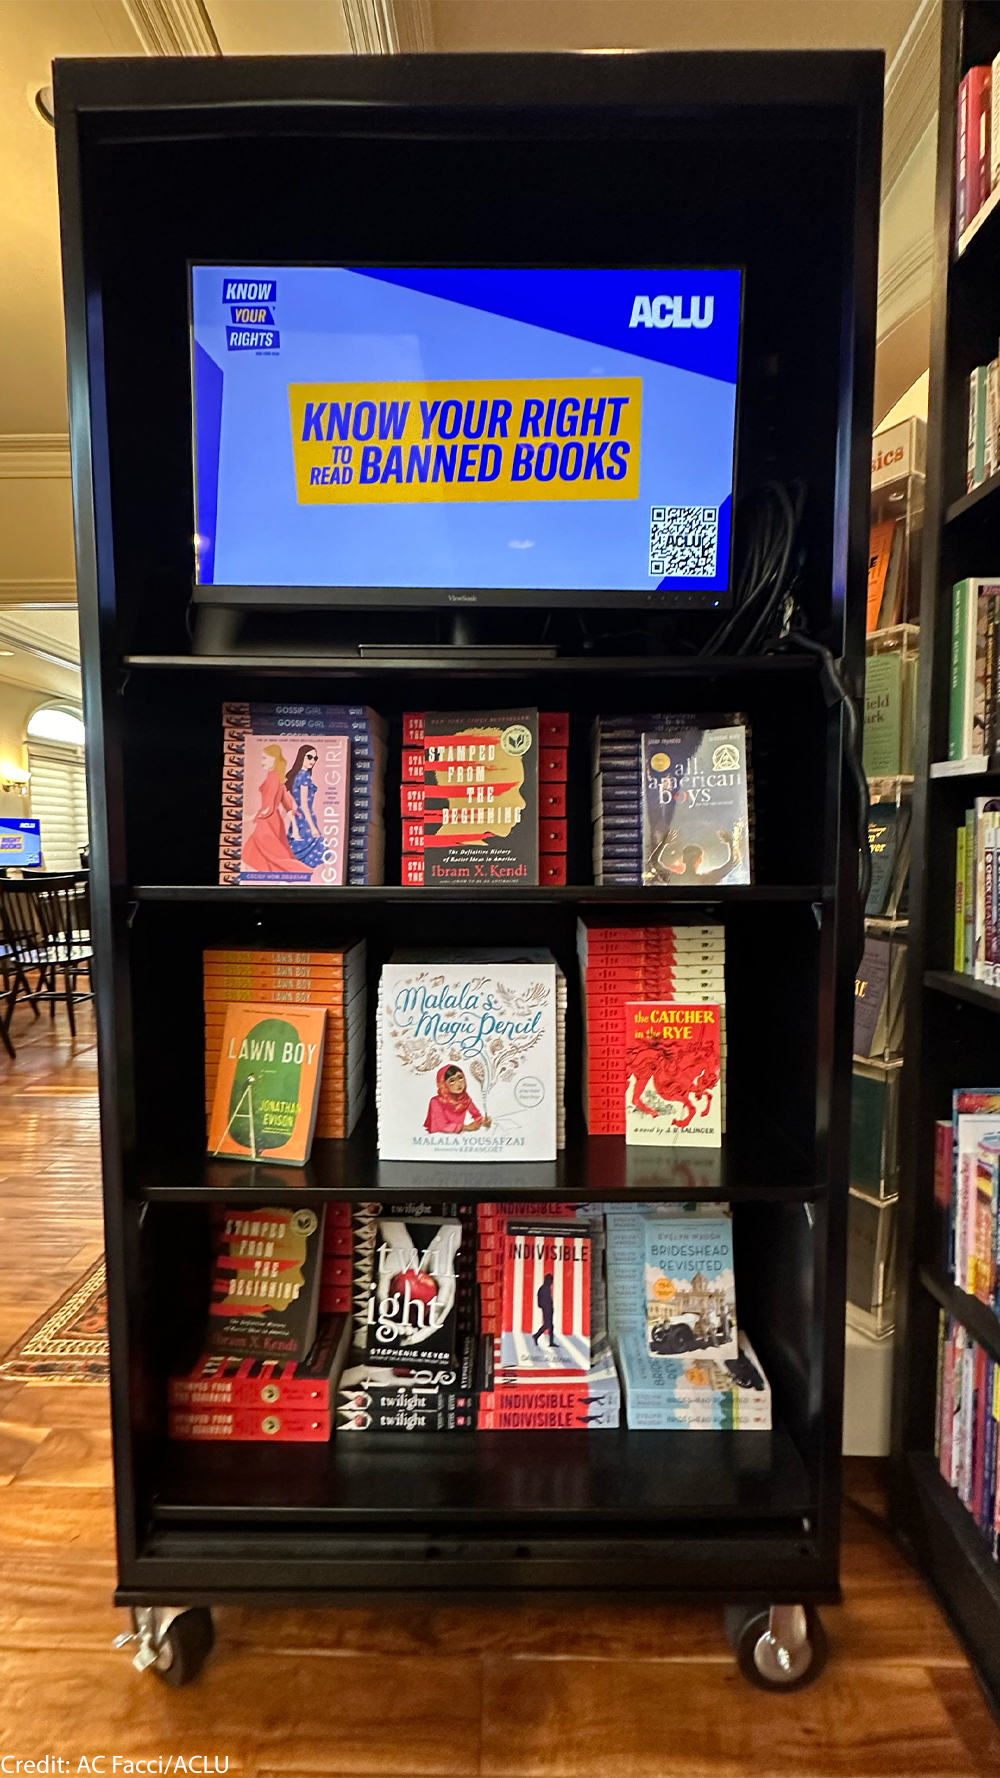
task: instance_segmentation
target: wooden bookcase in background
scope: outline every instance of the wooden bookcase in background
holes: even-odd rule
[[[939,1310],[944,1307],[994,1359],[1000,1361],[1000,1319],[984,1305],[950,1283],[945,1274],[933,1194],[934,1120],[950,1117],[952,1088],[1000,1083],[1000,991],[953,972],[955,834],[972,799],[1000,785],[1000,771],[980,762],[938,769],[947,756],[953,582],[1000,571],[1000,474],[966,493],[966,434],[969,371],[996,356],[1000,331],[1000,205],[991,200],[955,246],[953,233],[958,85],[966,70],[1000,53],[1000,6],[992,0],[946,0],[943,9],[924,561],[922,574],[920,696],[915,772],[911,879],[910,958],[902,1112],[903,1154],[893,1433],[893,1514],[962,1637],[995,1709],[1000,1713],[1000,1569],[970,1513],[940,1475],[934,1451]]]

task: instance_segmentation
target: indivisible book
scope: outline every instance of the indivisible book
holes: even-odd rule
[[[544,1372],[550,1375],[589,1371],[591,1354],[591,1246],[589,1233],[582,1224],[512,1219],[508,1222],[505,1239],[503,1283],[503,1311],[498,1361],[508,1373]]]
[[[747,884],[752,880],[750,851],[745,732],[741,724],[719,729],[664,725],[642,735],[642,882],[662,886]]]
[[[212,1208],[213,1258],[205,1351],[216,1355],[302,1361],[311,1350],[316,1336],[323,1241],[324,1208],[276,1206],[258,1209]]]
[[[223,706],[223,784],[220,844],[220,883],[294,883],[331,886],[382,882],[384,846],[383,789],[385,758],[385,724],[378,714],[364,706],[227,703]]]
[[[722,1140],[721,1091],[721,1004],[706,999],[695,1002],[680,998],[670,1001],[630,1001],[626,1003],[625,1094],[625,1144],[665,1147],[719,1147]]]
[[[322,1008],[262,1003],[236,1003],[227,1007],[208,1140],[208,1151],[212,1156],[246,1160],[278,1160],[287,1165],[303,1165],[311,1152],[324,1047],[326,1014]]]
[[[537,953],[538,961],[504,961],[505,954],[485,950],[397,953],[382,971],[376,1020],[378,1143],[380,1159],[458,1162],[555,1160],[560,1123],[557,1102],[560,1091],[560,1003],[555,962],[547,952]]]
[[[723,1216],[683,1219],[644,1217],[645,1252],[646,1342],[650,1354],[660,1358],[701,1354],[735,1359],[738,1354],[731,1218]]]
[[[617,1429],[620,1419],[620,1384],[613,1356],[606,1342],[593,1351],[589,1369],[578,1374],[554,1377],[539,1373],[533,1376],[495,1374],[478,1395],[477,1424],[481,1430],[512,1431],[584,1430],[589,1431]]]
[[[484,712],[426,712],[424,720],[424,883],[428,886],[460,884],[470,888],[501,882],[538,885],[538,818],[539,753],[537,708]]]

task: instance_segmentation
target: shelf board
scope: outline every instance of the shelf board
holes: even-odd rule
[[[932,779],[943,779],[959,777],[973,777],[990,775],[990,761],[984,756],[978,755],[955,761],[934,762],[930,765],[929,774]]]
[[[953,1284],[937,1271],[925,1267],[920,1269],[919,1276],[921,1285],[951,1316],[960,1323],[987,1352],[994,1361],[1000,1363],[1000,1322],[995,1312],[975,1297]]]
[[[330,887],[286,883],[250,885],[212,885],[140,884],[128,888],[128,898],[139,902],[245,904],[289,904],[313,902],[362,905],[383,902],[393,906],[417,906],[443,900],[513,904],[642,904],[650,906],[686,903],[720,905],[736,902],[779,903],[814,903],[833,897],[834,891],[817,884],[791,885],[762,884],[698,887],[691,885],[661,888],[638,885],[525,886],[500,884],[478,887],[336,886]]]
[[[156,1159],[135,1169],[131,1182],[138,1197],[153,1202],[265,1203],[291,1192],[301,1203],[318,1202],[348,1194],[428,1200],[554,1198],[579,1201],[648,1200],[743,1202],[810,1202],[824,1196],[825,1186],[816,1180],[810,1161],[775,1127],[762,1132],[741,1152],[729,1136],[719,1149],[691,1148],[661,1149],[626,1145],[623,1136],[590,1136],[572,1143],[554,1162],[490,1162],[473,1166],[439,1162],[379,1161],[372,1119],[365,1119],[348,1140],[316,1140],[310,1160],[303,1168],[215,1159],[199,1154]]]
[[[327,654],[139,654],[122,656],[122,666],[127,670],[182,669],[268,675],[398,676],[412,673],[498,677],[549,675],[677,677],[729,677],[747,674],[816,673],[816,659],[804,653],[754,656],[608,656],[558,656],[552,659],[477,660],[456,648],[453,661],[413,652],[394,657],[366,657],[356,653],[334,656]]]
[[[537,1527],[555,1522],[639,1523],[665,1519],[789,1519],[810,1515],[816,1506],[806,1470],[789,1435],[780,1426],[771,1432],[556,1431],[338,1435],[327,1444],[177,1443],[166,1445],[154,1500],[156,1522],[313,1523],[332,1520],[365,1525],[421,1523],[440,1515],[450,1526],[521,1517]]]
[[[959,1635],[994,1712],[1000,1715],[1000,1655],[996,1629],[1000,1614],[1000,1568],[968,1509],[941,1475],[936,1458],[928,1451],[906,1453],[904,1473],[910,1484],[911,1497],[901,1525],[917,1555],[924,1580],[930,1585]]]
[[[970,512],[976,512],[978,518],[993,518],[1000,515],[1000,501],[997,497],[1000,492],[1000,472],[996,472],[947,507],[944,521],[946,525],[954,523]]]
[[[954,254],[955,261],[962,258],[973,240],[979,233],[995,211],[1000,200],[1000,186],[998,186],[979,209],[960,236]]]
[[[924,973],[924,986],[932,990],[990,1011],[1000,1011],[1000,989],[989,985],[961,972],[929,970]]]

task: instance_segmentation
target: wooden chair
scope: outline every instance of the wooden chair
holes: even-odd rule
[[[30,878],[0,881],[0,941],[4,954],[3,968],[6,1005],[0,1019],[0,1037],[12,1058],[15,1053],[9,1034],[14,1009],[19,997],[30,1002],[37,1016],[39,1003],[48,1003],[53,1018],[57,1002],[65,1003],[71,1030],[76,1035],[75,1004],[93,998],[90,970],[93,953],[91,942],[88,877],[87,872],[38,874]],[[81,990],[78,985],[81,975],[86,975],[87,989]]]

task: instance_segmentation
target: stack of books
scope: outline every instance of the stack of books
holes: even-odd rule
[[[382,884],[384,869],[384,814],[385,722],[375,711],[363,706],[228,703],[223,704],[223,773],[219,868],[220,884],[295,883],[324,886]]]
[[[593,862],[595,883],[657,886],[745,884],[752,880],[752,795],[748,754],[749,731],[743,718],[650,715],[597,717],[592,730],[592,780]]]
[[[324,1238],[324,1207],[219,1208],[212,1208],[212,1269],[205,1351],[192,1370],[168,1380],[168,1432],[171,1439],[258,1442],[324,1442],[332,1436],[335,1393],[350,1343],[350,1318],[344,1313],[319,1316]]]
[[[565,1142],[565,1048],[566,984],[561,970],[548,950],[528,948],[396,952],[381,974],[376,1023],[378,1150],[380,1159],[454,1162],[511,1161],[552,1161]]]
[[[998,1305],[998,1240],[1000,1236],[1000,1089],[954,1089],[952,1120],[936,1124],[935,1174],[934,1195],[942,1226],[943,1249],[941,1257],[944,1272],[960,1288],[995,1310]]]
[[[990,64],[980,64],[969,68],[961,80],[958,91],[958,122],[956,148],[956,184],[955,225],[956,243],[989,199],[1000,180],[1000,124],[993,119],[992,88],[996,79],[1000,79],[1000,55]]]
[[[209,946],[203,956],[205,1017],[206,1113],[211,1117],[227,1005],[240,1002],[323,1007],[326,1011],[326,1034],[315,1129],[316,1137],[338,1139],[351,1135],[366,1100],[365,1045],[367,1007],[365,941],[359,940],[312,952],[274,951],[244,947]]]
[[[719,1132],[725,1128],[725,1080],[727,1053],[725,1014],[725,928],[721,925],[601,927],[580,919],[577,930],[584,1022],[584,1110],[590,1134],[626,1135],[626,1099],[637,1083],[630,1081],[626,1057],[630,1030],[629,1003],[645,1002],[716,1005],[720,1008],[719,1070]]]
[[[404,714],[401,793],[402,839],[401,881],[408,886],[462,883],[473,887],[497,882],[565,884],[567,843],[566,802],[569,720],[567,713],[540,713],[535,709],[476,712],[409,712]]]
[[[976,367],[969,373],[967,449],[967,491],[971,491],[995,474],[1000,466],[1000,356],[987,363]]]
[[[997,626],[1000,615],[1000,577],[969,577],[955,584],[952,594],[952,633],[948,758],[957,761],[977,756],[989,759],[997,745],[997,707],[998,697]]]
[[[1000,1367],[959,1323],[947,1317],[942,1309],[939,1320],[939,1350],[935,1448],[941,1474],[965,1505],[996,1560],[1000,1553],[1000,1467],[997,1448],[1000,1441]]]

